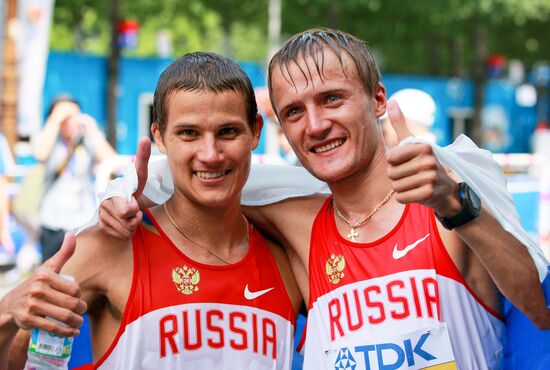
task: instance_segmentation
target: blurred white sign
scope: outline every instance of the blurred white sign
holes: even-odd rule
[[[49,35],[54,3],[54,0],[20,0],[18,4],[18,11],[19,25],[16,38],[17,42],[17,51],[19,63],[18,120],[18,133],[23,136],[30,136],[41,128],[43,117],[41,110],[42,96],[49,45]]]
[[[516,90],[516,102],[519,106],[526,107],[532,107],[536,104],[537,100],[537,94],[536,90],[534,86],[529,84],[523,84],[518,86]]]

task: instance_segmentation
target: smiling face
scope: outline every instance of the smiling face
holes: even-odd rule
[[[251,127],[248,121],[247,108],[243,95],[232,90],[222,92],[178,90],[171,93],[166,97],[167,116],[165,129],[162,134],[156,124],[152,126],[153,134],[160,151],[166,154],[173,177],[175,190],[190,202],[202,207],[219,208],[239,204],[241,191],[248,177],[250,169],[251,151],[257,146],[262,125],[261,116],[257,116],[256,123]]]
[[[384,148],[381,132],[377,124],[377,118],[385,112],[386,96],[384,87],[380,84],[374,87],[374,96],[369,95],[359,78],[355,64],[351,58],[343,51],[341,61],[334,51],[326,48],[316,57],[323,62],[318,70],[311,56],[300,57],[297,61],[282,68],[276,66],[271,68],[271,97],[284,132],[301,163],[318,178],[329,183],[336,183],[368,169],[373,160],[378,156],[383,156]]]

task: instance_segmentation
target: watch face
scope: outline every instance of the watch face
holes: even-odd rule
[[[466,186],[466,199],[471,205],[472,209],[474,212],[476,216],[480,214],[481,208],[481,201],[477,194],[468,186]]]
[[[473,190],[463,181],[459,186],[460,199],[462,204],[462,208],[457,215],[449,217],[441,217],[436,212],[436,216],[445,228],[451,230],[456,227],[463,225],[478,217],[481,211],[481,200]]]

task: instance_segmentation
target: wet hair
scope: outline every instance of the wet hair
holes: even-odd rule
[[[239,65],[227,58],[214,53],[200,52],[195,52],[184,55],[173,62],[164,70],[160,76],[155,90],[153,104],[153,120],[157,125],[161,134],[165,133],[168,115],[167,98],[172,92],[183,91],[199,92],[206,91],[220,93],[228,91],[233,91],[242,95],[247,107],[247,118],[248,124],[252,128],[256,120],[257,106],[251,81]]]
[[[285,42],[281,48],[271,59],[268,70],[268,83],[270,95],[272,97],[272,77],[274,68],[278,67],[282,74],[288,82],[294,85],[292,77],[289,72],[290,65],[294,64],[299,67],[304,77],[311,79],[312,72],[307,65],[307,70],[302,69],[299,63],[300,59],[308,57],[313,61],[316,71],[322,79],[323,75],[324,56],[322,52],[327,48],[334,52],[342,65],[343,61],[342,53],[346,52],[354,62],[356,67],[358,77],[367,93],[373,97],[381,78],[380,72],[373,56],[365,42],[348,33],[342,31],[324,28],[311,29],[295,35]]]

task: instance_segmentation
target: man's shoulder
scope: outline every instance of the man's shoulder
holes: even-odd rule
[[[77,250],[81,251],[85,251],[86,254],[93,255],[103,255],[101,256],[109,255],[114,257],[115,254],[120,254],[120,250],[126,247],[131,247],[133,241],[131,240],[116,238],[108,234],[98,225],[94,225],[79,233],[77,237]]]
[[[113,280],[120,281],[128,279],[131,280],[133,265],[133,255],[132,240],[128,240],[118,239],[108,235],[98,226],[94,226],[84,230],[77,236],[75,252],[64,267],[64,273],[74,276],[79,283],[83,292],[88,292],[89,304],[104,295]]]
[[[310,195],[288,198],[279,202],[273,204],[282,209],[294,211],[296,213],[306,218],[309,218],[317,214],[328,197],[326,194],[314,194]]]
[[[289,198],[274,204],[264,206],[260,211],[261,214],[280,230],[280,232],[288,237],[299,237],[302,233],[309,236],[309,231],[312,227],[315,219],[328,196],[315,194],[301,197]]]

